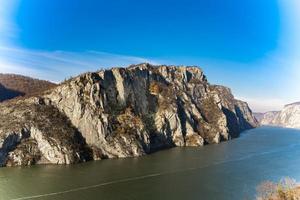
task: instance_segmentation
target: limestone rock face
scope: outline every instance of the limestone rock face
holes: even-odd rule
[[[264,113],[263,114],[259,121],[262,124],[260,125],[265,125],[278,126],[290,128],[295,128],[299,129],[300,127],[300,103],[298,102],[296,103],[291,104],[284,106],[284,108],[280,111],[275,111]]]
[[[254,113],[255,116],[262,126],[263,125],[270,125],[274,122],[272,122],[279,113],[279,111],[268,111],[270,112],[262,113]]]
[[[46,106],[37,98],[32,98],[22,101],[0,104],[0,166],[29,165],[37,163],[62,164],[69,164],[91,159],[92,155],[91,151],[78,131],[73,126],[66,117],[55,108],[51,106]]]
[[[92,73],[87,73],[67,81],[37,97],[0,106],[0,164],[5,165],[16,165],[40,163],[46,163],[69,164],[94,159],[140,156],[165,148],[177,146],[201,146],[205,144],[217,143],[238,136],[241,131],[258,126],[247,103],[235,99],[227,87],[210,85],[201,69],[197,67],[173,66],[155,66],[148,64],[140,64],[124,68],[115,68]]]

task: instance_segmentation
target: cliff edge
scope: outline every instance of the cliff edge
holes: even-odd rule
[[[41,163],[65,164],[109,158],[140,156],[162,149],[178,146],[201,146],[207,144],[219,143],[239,136],[240,132],[257,126],[258,124],[250,109],[246,103],[235,99],[229,88],[209,84],[202,70],[196,67],[139,64],[130,66],[126,68],[114,68],[91,73],[87,73],[71,79],[35,97],[0,104],[0,164],[3,166],[36,164]]]

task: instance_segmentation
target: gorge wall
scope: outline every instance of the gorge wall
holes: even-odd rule
[[[202,70],[197,67],[173,66],[155,66],[148,64],[131,65],[127,68],[114,68],[91,73],[87,73],[71,79],[39,95],[22,100],[7,102],[0,104],[0,164],[4,166],[37,164],[42,163],[65,164],[109,158],[140,156],[162,149],[178,146],[200,146],[217,143],[236,137],[244,130],[256,127],[258,123],[246,103],[235,99],[229,88],[209,84]]]
[[[295,128],[299,129],[300,127],[300,103],[296,101],[296,103],[289,104],[284,106],[284,108],[280,111],[274,111],[263,113],[255,113],[256,117],[262,126],[263,125],[278,126],[282,127],[291,128]]]

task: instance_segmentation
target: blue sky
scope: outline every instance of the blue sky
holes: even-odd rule
[[[86,71],[93,71],[101,68],[113,66],[125,66],[133,63],[148,62],[157,64],[197,65],[201,67],[207,75],[210,82],[231,87],[235,96],[249,102],[254,111],[278,110],[285,104],[300,100],[300,90],[299,86],[300,74],[299,62],[300,22],[300,16],[298,12],[300,5],[296,0],[180,0],[119,0],[111,1],[105,0],[0,0],[0,72],[19,73],[58,82],[67,77]]]

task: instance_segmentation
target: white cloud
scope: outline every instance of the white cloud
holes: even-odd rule
[[[54,51],[37,51],[13,47],[0,47],[0,73],[16,73],[53,81],[58,82],[66,78],[88,71],[95,71],[105,67],[120,66],[125,66],[145,62],[156,64],[158,64],[152,60],[139,57],[123,55],[92,51],[80,52]]]

